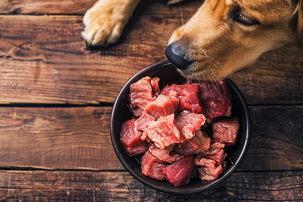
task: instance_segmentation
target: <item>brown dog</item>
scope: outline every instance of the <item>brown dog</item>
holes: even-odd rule
[[[203,4],[190,20],[184,25],[176,30],[173,34],[166,49],[167,58],[176,66],[183,75],[190,79],[212,80],[215,78],[222,78],[239,69],[255,61],[258,56],[269,50],[275,49],[289,43],[297,42],[301,43],[303,40],[302,34],[303,28],[303,0],[205,0]],[[83,21],[86,28],[82,33],[83,38],[92,46],[101,45],[106,45],[116,42],[120,36],[124,27],[132,15],[134,9],[140,0],[99,0],[85,15]]]

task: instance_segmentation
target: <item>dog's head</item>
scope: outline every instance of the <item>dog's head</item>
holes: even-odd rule
[[[193,79],[212,80],[216,77],[222,78],[239,69],[255,61],[259,55],[269,50],[278,48],[286,44],[297,41],[302,44],[303,38],[302,32],[303,28],[303,14],[302,12],[303,0],[206,0],[203,4],[191,19],[187,23],[176,30],[173,34],[166,49],[167,58],[176,66],[185,77]]]

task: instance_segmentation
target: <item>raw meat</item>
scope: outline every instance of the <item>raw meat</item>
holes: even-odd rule
[[[176,125],[180,132],[181,136],[181,142],[185,142],[188,141],[194,137],[196,130],[200,129],[201,127],[205,122],[205,118],[203,114],[198,114],[192,113],[188,111],[183,111],[177,116],[176,121]]]
[[[147,151],[148,149],[148,147],[147,143],[141,140],[142,132],[137,131],[135,128],[135,119],[131,119],[123,123],[120,134],[120,139],[123,145],[126,149],[130,156],[135,156],[143,153]]]
[[[204,111],[200,97],[199,88],[199,84],[195,83],[191,84],[187,84],[179,85],[174,84],[170,86],[168,86],[162,89],[161,94],[174,96],[173,95],[177,96],[180,100],[179,111],[181,112],[185,110],[195,113],[200,114],[204,114]]]
[[[221,174],[223,170],[221,165],[217,167],[215,166],[216,162],[215,161],[211,159],[201,158],[197,157],[198,158],[195,158],[194,162],[197,166],[201,166],[198,170],[202,181],[203,180],[213,180],[217,178]]]
[[[127,151],[128,154],[132,157],[132,156],[136,156],[144,153],[148,150],[148,143],[144,141],[140,140],[136,145],[132,147],[128,147],[126,151]]]
[[[160,180],[164,180],[164,176],[163,171],[162,169],[166,167],[168,165],[164,162],[159,160],[148,151],[143,155],[141,163],[142,173],[145,175],[154,179]]]
[[[198,154],[207,150],[210,149],[211,138],[204,132],[201,130],[197,130],[195,134],[195,136],[199,139],[200,143],[200,144],[199,148],[192,154]]]
[[[181,159],[182,158],[179,154],[172,152],[174,145],[167,146],[164,150],[160,149],[153,144],[149,147],[149,152],[154,156],[158,158],[160,160],[168,163],[172,163]]]
[[[193,154],[198,148],[199,150],[200,144],[200,142],[198,138],[194,136],[189,142],[184,143],[176,144],[174,148],[174,151],[179,154],[185,156],[191,154]]]
[[[210,148],[210,142],[211,140],[209,136],[205,133],[200,130],[198,130],[195,132],[195,136],[188,142],[184,143],[180,143],[175,146],[174,151],[177,152],[177,153],[185,156],[191,154],[197,154],[201,152]]]
[[[214,160],[216,162],[215,165],[218,166],[222,164],[225,158],[225,153],[223,149],[220,149],[216,154],[212,155],[208,155],[204,156],[205,158]]]
[[[202,152],[200,153],[204,156],[211,156],[217,154],[220,150],[224,148],[226,146],[222,143],[217,141],[213,141],[212,140],[211,145],[209,149]]]
[[[135,122],[135,128],[139,131],[143,131],[147,129],[149,125],[152,121],[155,121],[155,118],[152,116],[148,114],[143,111],[141,115]]]
[[[166,179],[175,186],[181,186],[185,185],[189,183],[193,167],[193,163],[194,159],[192,155],[189,155],[184,158],[164,168],[163,169],[163,174],[164,174]]]
[[[200,84],[202,95],[202,100],[205,108],[206,114],[207,117],[212,121],[214,118],[222,116],[230,116],[231,114],[231,110],[232,106],[230,100],[230,92],[226,85],[225,85],[224,81],[215,82],[211,82],[205,81]]]
[[[122,143],[125,147],[131,147],[135,145],[141,140],[142,132],[137,131],[135,128],[135,119],[130,119],[132,120],[129,120],[124,123],[123,124],[121,128],[120,137],[120,139]]]
[[[158,83],[156,82],[160,81],[156,78],[153,78],[153,80],[149,77],[145,77],[143,78],[137,82],[130,85],[130,96],[129,94],[130,105],[129,107],[131,112],[136,116],[140,116],[146,105],[150,102],[156,99],[156,95],[158,94]],[[156,90],[156,92],[154,91],[152,90]]]
[[[149,126],[143,133],[142,140],[145,140],[147,137],[153,141],[158,148],[164,149],[165,147],[175,143],[179,143],[180,141],[180,135],[179,131],[175,125],[174,113],[165,117],[160,118],[156,121],[152,122]]]
[[[145,106],[144,111],[149,114],[150,114],[157,119],[161,117],[165,117],[166,116],[174,113],[178,107],[179,103],[179,99],[171,96],[163,95],[159,95],[156,99]]]
[[[227,145],[231,145],[235,144],[239,126],[237,118],[229,118],[218,121],[218,117],[227,116],[231,116],[231,107],[229,90],[223,81],[215,82],[206,82],[191,84],[178,85],[174,84],[166,87],[160,93],[159,82],[159,78],[145,77],[131,85],[129,99],[130,103],[129,107],[132,113],[139,118],[126,121],[122,126],[120,134],[121,141],[127,152],[130,156],[138,156],[141,160],[141,166],[143,174],[154,179],[161,180],[166,179],[175,186],[180,186],[188,184],[191,177],[197,177],[199,173],[202,180],[214,180],[222,173],[225,166],[225,160],[226,154],[223,149]],[[201,130],[201,126],[210,133],[213,131],[213,140],[204,132]],[[208,122],[213,124],[208,127],[205,126],[205,115]],[[197,156],[194,160],[193,155]]]
[[[214,139],[226,144],[227,145],[234,145],[235,143],[238,132],[239,126],[238,122],[238,118],[234,117],[232,118],[225,119],[214,121],[212,125],[213,131],[213,139]]]
[[[152,90],[154,97],[157,97],[160,93],[159,83],[160,79],[157,77],[155,77],[151,79],[151,84]]]

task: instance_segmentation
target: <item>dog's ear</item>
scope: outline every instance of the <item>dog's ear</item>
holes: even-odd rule
[[[296,24],[295,26],[297,39],[300,46],[303,46],[303,0],[291,0],[291,3],[294,9],[293,18],[294,16]]]

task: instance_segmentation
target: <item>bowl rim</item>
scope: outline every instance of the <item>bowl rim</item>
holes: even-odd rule
[[[121,153],[117,150],[118,146],[115,140],[113,132],[114,130],[114,126],[113,122],[118,100],[121,96],[125,89],[129,87],[129,85],[135,77],[149,69],[154,68],[161,66],[172,65],[169,61],[163,61],[148,66],[139,71],[135,74],[127,81],[119,92],[114,102],[111,114],[110,125],[110,134],[112,145],[117,156],[119,160],[126,170],[137,180],[147,186],[156,190],[172,194],[181,194],[179,195],[188,194],[193,194],[203,192],[221,183],[231,176],[233,172],[237,169],[243,160],[249,148],[251,137],[251,118],[249,109],[246,101],[242,93],[232,80],[228,78],[224,79],[230,89],[237,94],[240,99],[240,102],[244,104],[244,112],[246,120],[247,128],[245,132],[245,140],[244,145],[239,157],[235,163],[232,166],[229,171],[219,178],[215,180],[206,187],[199,189],[194,189],[190,191],[178,192],[173,191],[164,187],[159,188],[158,186],[155,186],[146,182],[135,172],[133,168],[128,165],[123,158]]]

